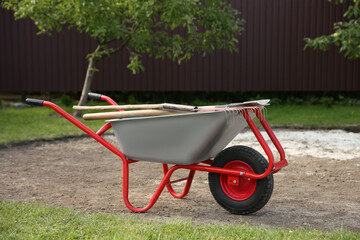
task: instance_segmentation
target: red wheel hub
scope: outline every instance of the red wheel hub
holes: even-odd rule
[[[240,201],[248,199],[254,192],[256,188],[256,180],[248,178],[242,177],[233,176],[224,174],[220,174],[220,184],[224,193],[230,198],[234,200]],[[254,173],[253,169],[246,163],[242,161],[236,160],[228,163],[223,167],[226,168],[243,172],[247,172]]]

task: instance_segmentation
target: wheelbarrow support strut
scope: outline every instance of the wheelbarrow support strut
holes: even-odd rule
[[[223,174],[245,177],[253,179],[260,179],[265,177],[271,173],[275,173],[287,165],[283,148],[277,139],[261,113],[261,111],[257,109],[244,110],[243,113],[245,119],[268,157],[269,163],[268,169],[263,174],[258,174],[247,172],[241,172],[234,170],[209,166],[213,162],[210,159],[193,165],[174,165],[169,169],[167,164],[163,163],[163,168],[164,176],[147,205],[142,208],[135,208],[130,202],[128,197],[129,193],[129,165],[138,161],[128,159],[120,150],[104,139],[101,135],[111,128],[111,124],[107,123],[96,132],[96,133],[71,115],[55,104],[49,101],[27,98],[26,102],[31,105],[50,107],[58,113],[97,141],[116,155],[119,156],[123,163],[123,199],[127,208],[135,212],[144,212],[151,208],[156,202],[165,187],[166,186],[171,195],[177,198],[181,198],[187,195],[191,186],[194,175],[196,171],[202,171]],[[248,111],[255,111],[257,117],[280,154],[280,161],[275,163],[273,155],[268,145],[255,124],[249,115]],[[189,173],[188,177],[173,181],[170,180],[171,175],[178,169],[188,169]],[[117,103],[107,96],[99,94],[92,93],[88,96],[94,99],[107,101],[110,105],[117,105]],[[184,189],[182,193],[175,192],[171,185],[171,184],[179,181],[186,181]]]

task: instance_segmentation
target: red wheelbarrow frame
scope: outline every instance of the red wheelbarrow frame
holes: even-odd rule
[[[243,177],[254,179],[263,179],[271,173],[276,173],[282,168],[288,165],[283,148],[263,116],[259,109],[247,109],[242,112],[250,128],[268,157],[269,165],[266,171],[262,174],[258,174],[210,166],[213,160],[211,159],[190,165],[174,165],[169,169],[168,164],[162,162],[164,176],[148,204],[142,208],[137,208],[132,205],[128,199],[129,189],[129,165],[139,161],[129,159],[117,148],[103,138],[102,135],[111,128],[111,123],[107,123],[99,129],[96,133],[57,105],[49,101],[27,98],[26,103],[33,105],[50,107],[58,113],[97,141],[116,155],[120,157],[123,163],[123,199],[127,208],[135,212],[144,212],[151,208],[156,202],[165,187],[174,198],[182,198],[187,195],[190,189],[194,175],[196,171],[202,171],[222,174],[231,175],[238,178]],[[277,162],[274,161],[274,157],[270,148],[254,122],[249,115],[249,111],[255,111],[257,117],[276,148],[280,155],[280,160]],[[170,181],[171,174],[179,169],[188,169],[189,173],[188,177],[180,179],[174,181]],[[112,105],[117,105],[117,103],[109,97],[104,95],[92,93],[88,96],[94,99],[106,101]],[[172,188],[171,184],[181,181],[186,181],[184,189],[182,193],[178,193]]]

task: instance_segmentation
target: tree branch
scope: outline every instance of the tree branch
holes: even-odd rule
[[[131,36],[128,36],[128,38],[124,40],[120,46],[121,47],[119,47],[115,49],[113,49],[110,51],[109,52],[110,55],[114,54],[120,51],[128,44],[131,39]]]
[[[131,40],[132,34],[133,33],[137,30],[140,24],[139,23],[135,25],[134,26],[131,32],[129,32],[127,37],[118,48],[113,49],[107,53],[111,54],[110,55],[114,54],[122,50],[129,42]],[[111,41],[107,42],[107,44],[113,41],[112,39]]]

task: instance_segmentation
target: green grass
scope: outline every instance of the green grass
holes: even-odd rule
[[[0,124],[1,128],[0,135],[0,144],[15,142],[38,139],[49,139],[66,136],[75,136],[83,134],[83,132],[65,119],[61,117],[50,108],[30,107],[32,108],[16,109],[14,108],[0,109]],[[360,107],[356,106],[334,106],[329,108],[319,105],[278,105],[267,107],[267,119],[270,125],[284,125],[310,127],[340,127],[350,125],[360,125]],[[100,120],[98,121],[81,121],[95,131],[106,122]],[[68,107],[64,110],[71,111],[72,109]]]
[[[360,106],[345,106],[335,105],[331,107],[326,107],[322,105],[279,105],[275,106],[271,106],[267,107],[267,119],[270,124],[277,125],[292,125],[308,127],[341,127],[351,125],[356,125],[360,126]]]
[[[15,142],[38,139],[50,139],[58,137],[71,136],[78,136],[84,133],[78,128],[62,117],[53,110],[46,107],[32,107],[23,109],[9,108],[0,110],[0,124],[1,128],[0,135],[0,144]],[[98,130],[105,122],[103,121],[86,121],[80,120],[94,131]],[[68,111],[72,111],[69,107],[64,109]]]
[[[8,201],[4,201],[0,200],[0,238],[3,239],[249,239],[340,239],[360,239],[360,233],[353,232],[346,230],[336,230],[328,232],[306,229],[270,229],[254,227],[250,227],[247,225],[228,225],[222,226],[214,225],[198,226],[188,221],[175,221],[167,223],[162,223],[151,221],[146,221],[136,217],[124,217],[111,214],[95,213],[88,213],[57,207],[52,207],[35,204],[16,203]]]

